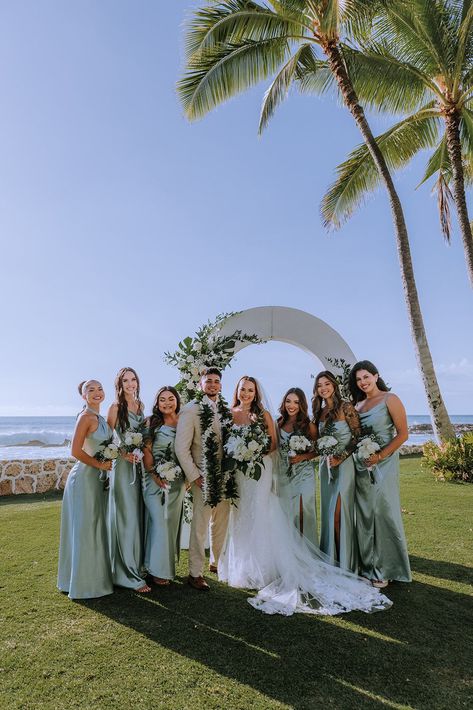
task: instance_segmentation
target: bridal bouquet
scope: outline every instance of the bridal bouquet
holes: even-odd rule
[[[257,481],[261,477],[263,456],[269,451],[271,441],[270,438],[261,422],[258,421],[244,426],[232,426],[229,433],[229,436],[224,446],[225,452],[230,459],[226,467],[230,471],[240,470],[244,475]]]
[[[381,450],[383,443],[381,439],[370,429],[362,429],[362,432],[356,446],[356,455],[360,463],[364,465],[371,455],[377,453]],[[374,466],[366,467],[370,475],[370,480],[373,485],[375,482],[374,469],[377,469],[377,464]]]
[[[313,450],[313,442],[305,436],[299,432],[295,431],[290,435],[288,440],[284,442],[281,448],[283,453],[290,459],[300,454],[308,453]],[[289,464],[286,474],[290,477],[293,472],[293,467]]]

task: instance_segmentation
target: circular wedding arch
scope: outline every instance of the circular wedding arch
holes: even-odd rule
[[[318,358],[327,369],[337,369],[330,360],[335,359],[344,360],[350,364],[354,364],[356,360],[354,353],[341,335],[324,321],[302,310],[287,307],[275,306],[264,306],[248,309],[231,316],[219,327],[220,334],[229,336],[238,330],[244,333],[255,335],[259,338],[266,341],[274,340],[287,343],[296,346]],[[252,343],[238,342],[235,347],[235,354]]]

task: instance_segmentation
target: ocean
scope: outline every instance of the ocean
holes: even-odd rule
[[[41,459],[66,458],[70,456],[70,444],[76,420],[75,416],[61,417],[0,417],[0,460],[25,459]],[[410,432],[407,444],[412,445],[420,445],[433,438],[429,415],[409,415],[408,420]],[[459,425],[466,425],[473,430],[473,415],[451,415],[452,424]]]

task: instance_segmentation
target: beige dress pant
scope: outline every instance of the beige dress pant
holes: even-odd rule
[[[191,487],[193,498],[193,515],[191,525],[189,545],[189,572],[192,577],[198,577],[203,575],[205,560],[205,544],[210,521],[210,564],[217,566],[218,562],[225,540],[227,531],[230,501],[221,501],[216,507],[212,508],[208,505],[204,505],[201,489],[194,482]]]

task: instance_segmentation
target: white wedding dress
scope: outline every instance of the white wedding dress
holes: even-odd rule
[[[218,578],[234,587],[259,590],[256,596],[248,599],[249,604],[265,613],[291,615],[297,612],[324,615],[333,615],[356,610],[369,613],[388,609],[393,603],[366,581],[329,563],[326,556],[302,537],[281,506],[279,498],[272,490],[272,463],[277,459],[274,454],[264,457],[264,469],[259,481],[247,478],[240,472],[236,473],[239,492],[239,498],[231,509],[226,543],[218,565]]]

